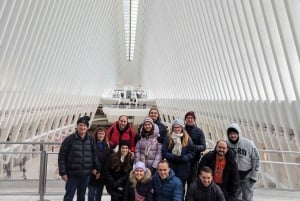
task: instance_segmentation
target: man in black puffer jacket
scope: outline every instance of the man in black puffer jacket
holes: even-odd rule
[[[87,115],[78,119],[77,124],[77,131],[65,138],[63,142],[59,151],[58,158],[59,174],[66,183],[66,191],[63,201],[72,201],[77,189],[77,201],[85,201],[85,194],[86,190],[91,174],[95,174],[98,179],[100,176],[100,164],[97,155],[96,150],[96,144],[94,139],[91,135],[87,133],[90,118]]]

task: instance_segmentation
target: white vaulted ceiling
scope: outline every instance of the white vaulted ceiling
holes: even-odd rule
[[[232,100],[296,100],[299,95],[299,83],[293,79],[300,74],[299,65],[299,28],[296,24],[300,17],[297,11],[299,4],[299,0],[262,1],[258,0],[248,1],[233,0],[229,1],[211,0],[172,1],[144,0],[139,2],[134,53],[133,59],[129,62],[126,56],[126,48],[123,3],[128,0],[99,1],[93,0],[86,1],[38,0],[1,0],[0,26],[1,55],[0,59],[1,79],[0,92],[17,91],[32,91],[46,93],[100,95],[111,92],[115,87],[128,85],[136,87],[143,86],[153,97],[166,98],[189,98]],[[153,82],[153,76],[164,83],[164,90],[158,82]],[[192,83],[188,88],[183,84],[187,79]]]

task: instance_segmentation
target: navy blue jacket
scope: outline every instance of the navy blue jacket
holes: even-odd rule
[[[195,156],[194,160],[197,161],[199,161],[200,157],[200,153],[204,151],[205,151],[206,147],[206,142],[204,133],[200,128],[195,125],[191,126],[185,126],[185,128],[187,132],[191,138],[193,142],[194,145],[197,145],[197,150],[195,150]]]
[[[176,161],[175,158],[176,157],[172,152],[172,147],[170,148],[168,147],[169,143],[169,139],[170,138],[166,137],[162,148],[162,152],[163,158],[165,158],[169,163],[171,168],[175,173],[175,175],[179,178],[183,180],[187,180],[189,178],[191,167],[191,163],[194,158],[195,154],[192,150],[191,148],[193,144],[192,140],[189,137],[188,145],[184,147],[182,147],[181,156]]]
[[[183,187],[180,179],[176,177],[174,172],[171,168],[169,177],[165,180],[161,180],[159,175],[157,172],[153,177],[152,182],[154,190],[154,200],[157,201],[182,201],[183,199]]]

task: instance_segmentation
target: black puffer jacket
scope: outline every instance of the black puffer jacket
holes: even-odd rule
[[[92,174],[91,173],[93,169],[100,171],[100,164],[97,156],[96,149],[96,145],[94,139],[90,134],[86,134],[85,138],[81,139],[77,132],[76,132],[66,137],[62,144],[58,155],[59,175],[61,176],[65,175],[72,176],[79,176]]]
[[[218,187],[215,183],[211,183],[208,187],[204,187],[202,183],[201,183],[199,179],[198,178],[195,182],[190,185],[187,191],[186,197],[185,201],[225,201],[224,195],[223,194],[219,186]]]

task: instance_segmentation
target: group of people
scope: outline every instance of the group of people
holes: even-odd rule
[[[206,142],[204,132],[196,124],[196,116],[193,111],[187,112],[182,122],[178,117],[174,119],[169,130],[160,120],[158,108],[151,108],[147,117],[136,131],[129,125],[127,115],[121,115],[118,120],[107,129],[98,127],[92,135],[87,132],[90,118],[85,116],[78,119],[76,131],[64,139],[59,152],[58,158],[59,174],[66,183],[64,201],[72,201],[77,190],[77,201],[85,201],[86,188],[88,191],[88,201],[101,201],[104,185],[111,197],[111,201],[191,201],[240,201],[252,201],[254,188],[258,175],[260,160],[258,152],[253,142],[243,137],[239,124],[230,124],[227,129],[228,140],[219,140],[216,144],[215,149],[203,155],[206,148]]]

